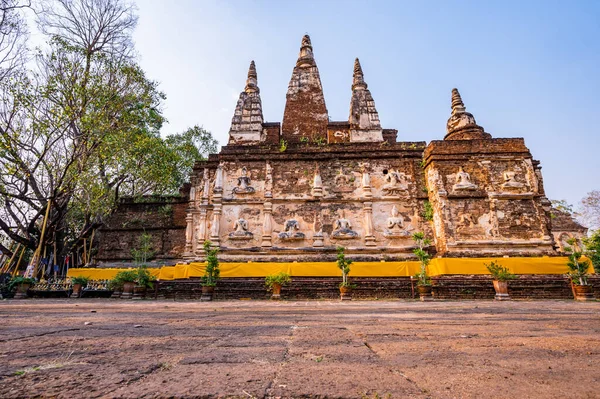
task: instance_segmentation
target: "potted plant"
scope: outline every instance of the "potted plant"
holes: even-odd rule
[[[123,291],[123,283],[115,278],[108,282],[108,289],[112,290],[113,292],[110,298],[119,299]]]
[[[273,274],[266,276],[265,281],[265,286],[267,287],[268,291],[272,291],[271,299],[280,299],[280,294],[282,286],[289,284],[291,281],[290,275],[284,272],[281,272],[277,274]]]
[[[420,262],[420,271],[413,277],[417,279],[417,287],[421,301],[430,301],[433,299],[432,290],[432,283],[427,271],[427,267],[430,262],[431,256],[424,248],[430,245],[430,240],[426,238],[423,232],[415,232],[412,237],[417,245],[413,252]]]
[[[123,290],[120,299],[131,299],[133,295],[133,290],[136,282],[137,276],[137,270],[125,270],[117,273],[115,280],[123,286]]]
[[[28,297],[28,291],[31,286],[36,283],[33,278],[28,278],[21,276],[14,276],[11,280],[8,286],[8,291],[12,291],[16,286],[17,290],[14,296],[14,299],[24,299]]]
[[[508,268],[504,267],[497,262],[493,261],[489,264],[484,264],[492,276],[493,278],[493,283],[496,294],[495,296],[495,300],[510,300],[510,297],[508,293],[508,282],[509,280],[517,278],[517,276],[511,273]]]
[[[148,288],[152,289],[154,286],[154,282],[157,279],[151,274],[146,266],[141,266],[136,269],[136,285],[134,286],[132,299],[143,299],[145,296]]]
[[[81,294],[81,290],[87,286],[90,279],[90,277],[78,276],[71,278],[71,281],[73,289],[72,292],[71,297],[75,298],[79,298]]]
[[[337,267],[341,270],[342,274],[342,282],[339,286],[341,300],[351,300],[352,296],[352,290],[356,286],[351,284],[348,279],[348,275],[350,271],[350,266],[353,261],[345,258],[344,248],[340,246],[337,249]]]
[[[206,260],[207,264],[205,273],[202,279],[202,292],[201,301],[209,301],[213,300],[214,290],[220,275],[219,264],[217,256],[218,252],[218,248],[211,248],[211,242],[207,240],[204,243],[203,247],[206,254]]]
[[[595,299],[593,293],[593,287],[589,285],[587,277],[590,264],[590,261],[586,259],[581,259],[583,253],[575,238],[566,241],[570,246],[565,248],[565,252],[569,253],[569,259],[567,265],[571,271],[567,274],[570,278],[574,299],[578,301],[590,301]]]

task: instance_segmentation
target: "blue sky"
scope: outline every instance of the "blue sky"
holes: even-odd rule
[[[347,120],[354,58],[359,57],[368,83],[375,100],[383,127],[397,129],[399,140],[426,141],[443,138],[450,111],[450,93],[453,86],[459,89],[467,108],[493,137],[524,137],[535,159],[541,160],[546,190],[550,199],[566,199],[575,205],[589,191],[600,188],[600,1],[389,1],[195,0],[136,0],[140,18],[134,37],[142,66],[167,95],[164,112],[170,123],[164,127],[164,134],[176,133],[198,123],[211,131],[221,144],[226,144],[229,126],[238,95],[243,88],[250,60],[256,61],[265,121],[282,121],[287,86],[298,52],[302,35],[310,34],[323,85],[328,111],[333,120]]]

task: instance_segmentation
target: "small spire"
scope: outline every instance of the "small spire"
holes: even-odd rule
[[[452,101],[451,99],[452,114],[454,114],[458,112],[464,112],[466,109],[463,102],[459,92],[458,89],[454,88],[452,90]]]
[[[309,35],[304,35],[302,39],[299,57],[297,61],[297,66],[301,67],[310,66],[314,66],[315,62],[313,54],[313,50],[311,42]]]
[[[364,80],[364,76],[360,62],[358,58],[356,58],[355,61],[354,65],[353,80],[352,90],[355,90],[357,88],[361,88],[365,89],[368,87],[365,81]]]
[[[257,85],[257,75],[256,68],[254,60],[252,60],[250,64],[249,70],[248,72],[245,90],[246,93],[254,92],[258,92],[259,90],[258,86]]]

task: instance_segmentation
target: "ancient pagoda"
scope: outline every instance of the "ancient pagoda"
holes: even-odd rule
[[[550,203],[545,196],[540,164],[533,158],[522,138],[492,138],[467,110],[457,88],[451,92],[451,112],[443,139],[425,143],[398,140],[397,130],[383,128],[359,60],[355,60],[349,96],[350,108],[348,121],[329,121],[322,84],[310,37],[302,37],[300,50],[288,87],[282,123],[264,123],[256,64],[251,62],[245,86],[239,97],[230,128],[228,144],[206,161],[197,162],[193,172],[186,219],[185,242],[181,257],[189,260],[202,259],[205,239],[220,248],[223,261],[312,261],[332,258],[337,246],[342,246],[357,259],[366,261],[407,259],[413,257],[413,232],[422,231],[433,240],[430,250],[440,257],[539,256],[556,254],[550,215]]]

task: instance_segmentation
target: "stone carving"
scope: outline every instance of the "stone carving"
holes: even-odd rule
[[[313,197],[322,197],[323,195],[323,191],[322,178],[321,178],[319,166],[317,165],[315,169],[315,175],[314,173],[312,192]]]
[[[272,198],[273,180],[272,172],[272,168],[269,162],[267,160],[265,168],[265,176],[264,197],[266,198]]]
[[[217,193],[221,193],[223,190],[223,183],[224,179],[223,172],[223,166],[224,168],[223,162],[220,162],[216,169],[214,185],[214,192]]]
[[[396,206],[394,205],[391,211],[391,216],[387,220],[386,226],[386,230],[384,233],[385,236],[390,238],[405,237],[409,236],[411,232],[404,228],[404,220],[402,216],[399,212]]]
[[[365,164],[361,165],[362,178],[361,180],[363,193],[364,197],[368,198],[372,197],[371,184],[371,179]]]
[[[334,192],[350,192],[354,191],[354,187],[353,183],[356,178],[352,175],[346,175],[341,167],[338,173],[334,179],[335,185]]]
[[[469,213],[460,213],[459,216],[459,220],[457,224],[457,228],[456,229],[457,233],[474,236],[480,235],[484,233],[483,228],[479,226],[478,221],[476,217]]]
[[[459,170],[456,176],[456,184],[454,184],[453,188],[455,191],[466,190],[476,190],[478,186],[471,182],[470,174],[464,171],[462,167],[459,167]]]
[[[247,175],[247,171],[246,166],[242,168],[241,176],[237,178],[238,182],[238,186],[233,189],[233,193],[238,194],[250,194],[255,192],[255,190],[251,185],[251,180],[249,176]]]
[[[249,230],[249,226],[248,221],[242,218],[238,218],[234,224],[234,231],[229,234],[229,238],[233,240],[248,240],[253,238],[253,234]]]
[[[305,234],[300,231],[300,227],[298,221],[295,219],[290,219],[285,222],[284,231],[279,233],[278,237],[282,240],[290,241],[295,240],[302,240],[305,238]]]
[[[351,239],[356,238],[359,236],[357,232],[353,231],[351,223],[348,219],[346,219],[343,214],[342,218],[336,220],[333,233],[332,231],[332,238],[337,239]]]
[[[312,238],[313,240],[313,247],[323,247],[324,245],[324,236],[322,230],[323,229],[319,227],[320,223],[319,219],[320,215],[316,212],[315,211],[314,218],[313,229],[314,233]]]
[[[407,177],[404,173],[396,171],[390,170],[385,176],[385,181],[387,182],[382,188],[384,195],[389,196],[404,196],[408,194],[408,190]]]
[[[511,190],[518,190],[524,187],[524,184],[517,181],[516,182],[515,175],[516,177],[516,172],[512,171],[505,171],[503,174],[504,183],[501,185],[501,189],[510,191]]]
[[[379,142],[383,141],[382,130],[378,113],[376,109],[374,100],[364,79],[364,75],[358,58],[355,58],[354,68],[349,120],[350,128],[350,142]]]

